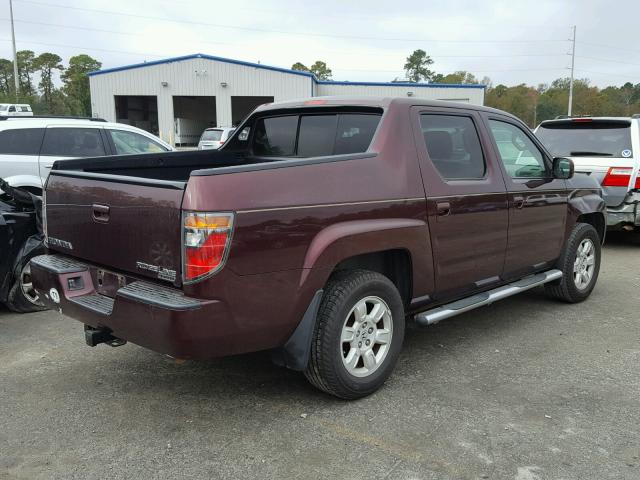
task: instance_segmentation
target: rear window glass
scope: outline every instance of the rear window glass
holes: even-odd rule
[[[256,123],[253,144],[253,151],[255,155],[264,156],[289,156],[303,158],[367,152],[381,117],[377,114],[368,114],[356,113],[352,114],[330,113],[326,114],[275,117],[271,117],[259,119]]]
[[[36,155],[38,155],[44,134],[44,128],[34,129],[9,129],[0,131],[0,154]]]
[[[334,147],[338,117],[337,115],[310,115],[308,116],[302,116],[300,120],[300,130],[299,134],[297,156],[302,157],[306,157],[325,156],[332,155]]]
[[[544,124],[537,130],[536,135],[548,149],[554,157],[579,156],[597,156],[623,158],[632,156],[631,143],[631,130],[629,122],[611,121],[570,121]]]
[[[104,156],[105,152],[99,129],[95,128],[49,128],[46,133],[41,154],[43,155],[73,157],[83,157]]]
[[[222,135],[222,130],[205,130],[202,135],[201,140],[204,141],[218,141],[221,139]]]
[[[274,117],[260,118],[256,123],[254,134],[253,147],[253,153],[258,156],[291,156],[294,154],[298,120],[298,116],[283,116],[279,117]]]

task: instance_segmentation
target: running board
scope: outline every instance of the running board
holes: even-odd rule
[[[463,313],[482,306],[489,305],[494,302],[517,294],[549,282],[560,279],[563,276],[560,270],[554,269],[527,277],[512,283],[484,292],[435,308],[416,314],[415,319],[416,323],[423,326],[433,325],[443,320]]]

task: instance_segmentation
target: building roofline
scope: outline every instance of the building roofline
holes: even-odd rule
[[[199,53],[140,63],[89,72],[87,76],[92,76],[139,68],[170,63],[193,59],[201,58],[216,61],[246,66],[256,68],[303,76],[314,79],[316,78],[312,73],[272,66],[220,57]]]
[[[362,82],[356,81],[352,82],[348,81],[318,80],[315,80],[317,84],[324,85],[335,85],[368,86],[387,86],[411,88],[417,87],[420,88],[428,87],[433,88],[464,88],[485,89],[487,85],[477,84],[455,84],[433,83],[394,82]]]
[[[261,69],[302,76],[312,79],[316,84],[325,85],[366,86],[377,86],[409,88],[460,88],[485,89],[487,85],[473,84],[454,84],[432,83],[392,82],[370,82],[322,80],[318,80],[313,73],[289,69],[232,59],[199,53],[187,55],[116,67],[89,72],[87,76],[93,76],[110,73],[145,67],[165,64],[199,58]]]

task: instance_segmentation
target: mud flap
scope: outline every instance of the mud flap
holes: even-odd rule
[[[298,371],[305,371],[309,360],[311,344],[315,328],[317,314],[323,294],[323,290],[318,290],[315,294],[306,311],[302,319],[291,336],[283,346],[273,351],[271,356],[273,363],[280,366],[284,366],[290,369]]]

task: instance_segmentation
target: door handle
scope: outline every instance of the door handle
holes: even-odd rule
[[[451,214],[451,207],[450,202],[437,202],[436,205],[437,215],[440,216],[447,216]]]
[[[105,205],[93,204],[92,207],[92,214],[93,220],[97,222],[104,223],[108,222],[109,220],[110,207]]]
[[[512,204],[514,208],[518,209],[522,209],[524,206],[525,201],[524,197],[520,196],[514,196],[513,199]]]

